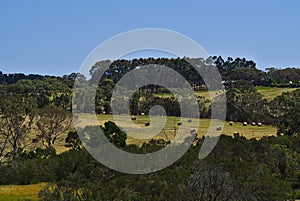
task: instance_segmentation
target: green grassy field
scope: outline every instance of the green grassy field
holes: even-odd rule
[[[210,119],[200,119],[199,123],[192,119],[192,122],[188,122],[188,119],[182,119],[179,117],[168,117],[165,124],[161,130],[157,135],[153,136],[154,139],[158,139],[173,140],[175,132],[180,128],[177,123],[181,121],[188,130],[188,131],[193,129],[198,130],[198,135],[199,137],[207,135],[209,125],[211,121]],[[267,125],[262,125],[261,127],[249,125],[244,127],[241,122],[236,122],[230,127],[229,122],[225,122],[224,127],[221,133],[228,135],[233,135],[234,132],[239,132],[243,136],[250,138],[254,137],[256,138],[260,138],[263,136],[276,135],[277,128]],[[113,116],[111,115],[97,115],[97,122],[93,121],[95,115],[84,114],[80,114],[82,120],[79,124],[80,127],[84,127],[90,125],[97,125],[95,124],[103,125],[107,121],[114,121]],[[146,131],[139,135],[136,133],[127,132],[128,137],[127,144],[135,144],[139,145],[146,141],[148,141],[152,138],[147,138],[147,136],[151,136],[151,131],[153,134],[153,130],[149,130],[148,134],[146,129]],[[135,125],[145,129],[145,123],[150,121],[149,116],[136,116],[135,115],[136,119],[133,124],[125,121],[125,116],[120,119],[124,118],[124,122],[121,122],[122,125],[119,126],[125,129],[130,131]],[[155,127],[159,128],[161,120],[160,116],[155,123],[155,121],[151,122],[151,124],[155,130]]]
[[[38,183],[40,184],[24,185],[6,185],[0,186],[0,201],[23,201],[27,199],[28,200],[37,201],[38,199],[38,192],[47,184],[45,183]]]
[[[258,86],[260,87],[256,87],[256,90],[263,95],[266,99],[271,100],[275,98],[276,96],[280,96],[282,93],[286,92],[290,92],[295,90],[298,88],[286,88],[270,87],[264,87]]]
[[[210,96],[211,94],[212,98],[213,98],[219,94],[219,91],[211,91],[211,93],[210,95],[208,91],[196,91],[194,92],[196,96],[201,96],[205,98],[206,99],[211,99]],[[170,97],[173,95],[170,93],[156,93],[158,94],[154,94],[154,96],[164,98]]]
[[[257,86],[259,87],[255,87],[257,91],[263,95],[266,99],[271,100],[285,92],[290,92],[295,90],[298,88],[285,88],[271,87],[267,87]],[[211,93],[210,95],[208,91],[195,91],[195,95],[198,96],[202,96],[206,99],[211,99],[210,96],[211,94],[212,98],[213,98],[219,94],[219,91],[211,91]],[[170,97],[173,95],[168,93],[164,94],[160,93],[161,94],[154,94],[154,96],[161,97]]]

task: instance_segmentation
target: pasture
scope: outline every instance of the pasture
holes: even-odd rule
[[[22,201],[26,200],[37,201],[38,199],[38,193],[45,185],[46,187],[46,183],[37,183],[39,184],[23,185],[4,185],[0,186],[0,201]]]
[[[152,122],[150,120],[148,116],[134,116],[137,118],[133,122],[125,120],[125,116],[120,118],[120,119],[124,118],[124,121],[119,126],[125,130],[132,131],[132,133],[127,131],[127,144],[133,144],[140,145],[144,142],[152,139],[156,139],[173,140],[176,133],[180,127],[177,122],[181,122],[186,127],[188,132],[191,130],[196,129],[198,137],[201,137],[207,135],[209,125],[212,121],[209,119],[202,119],[198,122],[194,119],[190,122],[188,122],[188,119],[183,119],[180,117],[175,117],[171,116],[167,117],[166,122],[162,128],[160,132],[150,138],[146,136],[151,136],[151,132],[156,131],[161,127],[161,118],[159,117]],[[242,122],[236,122],[230,127],[229,122],[225,122],[223,129],[220,133],[232,136],[234,132],[238,132],[242,136],[249,138],[255,137],[256,138],[260,138],[264,136],[276,135],[277,130],[276,127],[265,125],[264,124],[260,127],[249,124],[247,126],[243,126]],[[96,125],[97,123],[93,120],[96,116],[89,114],[81,114],[80,117],[82,121],[78,123],[80,127]],[[103,125],[107,121],[114,121],[113,116],[111,115],[96,115],[98,125]],[[142,133],[133,133],[136,131],[131,128],[135,127],[146,128],[145,123],[150,121],[150,125],[153,126],[153,130],[149,129],[147,134],[147,129]]]
[[[264,96],[267,100],[271,100],[278,96],[279,96],[283,93],[287,92],[291,92],[297,89],[298,88],[286,88],[270,87],[266,87],[259,86],[255,88],[257,89],[256,90]]]
[[[286,88],[272,87],[268,87],[259,86],[255,87],[257,91],[263,95],[263,97],[267,99],[267,100],[271,100],[278,96],[282,95],[282,93],[287,92],[291,92],[297,89],[298,88]],[[211,99],[210,94],[213,98],[217,96],[221,93],[218,91],[211,91],[211,94],[207,91],[203,90],[204,91],[196,91],[194,92],[196,96],[201,96],[209,100]],[[154,96],[165,98],[170,97],[173,95],[169,93],[157,93],[159,94],[154,94]]]

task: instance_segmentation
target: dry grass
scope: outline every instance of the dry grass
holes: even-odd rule
[[[0,201],[23,201],[27,199],[29,200],[36,201],[38,200],[38,193],[45,185],[46,187],[46,183],[38,183],[40,184],[24,185],[6,185],[0,186]]]
[[[297,89],[298,88],[287,88],[269,87],[263,87],[260,86],[256,87],[256,90],[263,95],[266,99],[271,100],[278,96],[282,95],[282,93],[287,92],[291,92]],[[212,96],[212,98],[213,98],[219,94],[219,91],[211,91],[211,94],[207,91],[196,91],[194,92],[196,96],[201,96],[205,98],[206,99],[211,100],[211,99],[210,95]],[[160,93],[162,94],[154,94],[154,96],[161,97],[170,97],[173,95],[168,93],[164,94]]]
[[[285,88],[269,87],[256,87],[257,91],[263,95],[267,100],[271,100],[278,96],[282,95],[282,93],[287,92],[291,92],[297,89],[298,88]]]
[[[210,93],[206,90],[202,90],[204,91],[194,91],[195,96],[201,96],[205,98],[206,99],[210,100],[214,98],[215,97],[220,94],[220,91],[210,91]],[[157,94],[153,94],[154,96],[164,98],[172,97],[173,95],[170,93],[159,93]],[[210,97],[211,95],[212,97],[212,98]]]
[[[167,118],[167,120],[162,130],[156,135],[151,138],[146,138],[151,135],[150,131],[146,131],[140,134],[135,133],[127,132],[128,137],[127,144],[133,144],[140,145],[144,142],[148,141],[151,139],[158,139],[173,140],[175,134],[179,128],[177,124],[180,120],[189,131],[193,129],[198,130],[198,135],[199,137],[207,135],[209,125],[212,121],[209,119],[200,119],[199,123],[195,120],[192,120],[192,122],[188,122],[188,119],[182,119],[179,117],[171,117],[173,116]],[[233,126],[229,126],[229,122],[225,122],[224,127],[221,133],[228,135],[233,135],[234,132],[239,132],[243,136],[250,138],[254,137],[256,138],[260,138],[264,136],[276,135],[277,128],[272,126],[262,125],[261,127],[249,125],[244,127],[241,122],[235,122]],[[84,114],[80,114],[83,120],[78,124],[83,127],[90,125],[95,125],[97,124],[94,119],[95,117],[94,115]],[[135,125],[145,128],[145,122],[150,122],[149,116],[136,116],[136,120],[134,122]],[[114,121],[112,115],[96,115],[98,124],[99,125],[103,125],[107,121]],[[121,127],[125,130],[130,130],[134,126],[129,122],[123,121]],[[154,128],[159,126],[160,123],[158,119],[158,122],[151,122],[151,124]],[[125,116],[120,119],[125,118]]]

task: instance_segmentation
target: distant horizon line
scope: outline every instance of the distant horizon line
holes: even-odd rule
[[[72,71],[68,73],[58,73],[34,72],[16,71],[12,71],[2,70],[0,66],[0,72],[2,72],[4,74],[16,74],[33,75],[52,76],[60,76],[69,75],[73,73],[78,73],[80,72]],[[244,56],[240,57],[240,56],[233,57],[233,56],[212,55],[208,57],[212,57],[217,56],[217,57],[221,56],[224,60],[225,61],[230,57],[234,60],[237,58],[243,59],[244,57],[246,60],[253,61],[256,65],[256,69],[266,72],[266,69],[269,68],[274,68],[280,70],[290,68],[294,68],[299,69],[300,67],[294,66],[290,66],[288,65],[284,67],[279,67],[272,65],[267,66],[269,67],[260,68],[257,66],[257,62],[254,61],[256,60],[250,59]],[[125,55],[125,57],[122,57],[117,60],[122,60],[122,59],[126,60],[143,59],[156,58],[154,59],[163,58],[173,59],[180,58],[194,58],[192,57],[184,56],[186,57],[180,57],[173,55],[164,55],[163,57],[157,56],[139,57],[130,58],[126,57],[129,55]]]

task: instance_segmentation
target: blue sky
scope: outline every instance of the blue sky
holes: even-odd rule
[[[168,0],[160,1],[95,1],[89,0],[85,1],[73,0],[63,1],[55,0],[51,1],[29,0],[24,1],[4,0],[0,2],[0,70],[6,73],[16,72],[58,75],[69,74],[77,71],[88,54],[101,43],[117,34],[134,29],[147,28],[163,28],[179,32],[198,42],[210,55],[216,55],[238,57],[244,57],[254,60],[260,69],[272,66],[280,68],[289,67],[300,67],[300,1],[255,0],[247,1],[222,0],[216,1],[211,0],[183,1]]]

